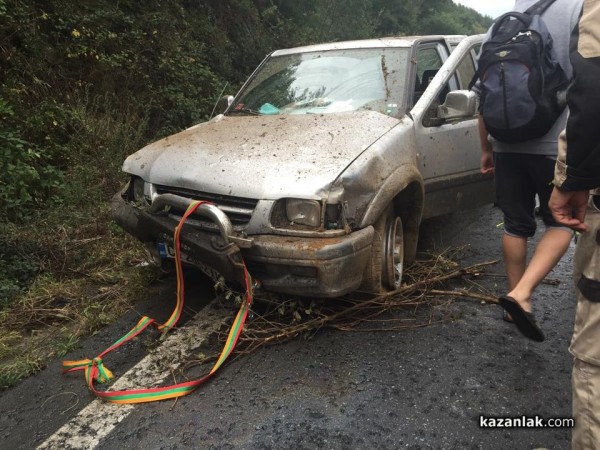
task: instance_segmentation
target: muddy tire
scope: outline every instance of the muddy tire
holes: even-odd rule
[[[370,259],[365,269],[363,277],[362,290],[375,293],[381,293],[398,289],[401,283],[404,264],[404,239],[402,221],[400,217],[396,216],[393,206],[391,204],[386,212],[382,215],[374,225],[375,230]]]

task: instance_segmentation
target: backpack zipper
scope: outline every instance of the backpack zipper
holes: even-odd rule
[[[508,107],[507,103],[506,80],[504,67],[504,63],[500,63],[500,75],[503,92],[503,101],[504,111],[505,125],[507,129],[510,128],[509,122],[508,111],[507,113]]]

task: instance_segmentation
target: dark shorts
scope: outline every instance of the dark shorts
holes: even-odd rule
[[[553,188],[552,182],[554,177],[555,160],[548,156],[513,153],[494,153],[496,202],[504,214],[504,229],[507,234],[525,238],[531,237],[535,234],[536,228],[535,208],[537,195],[539,199],[539,211],[544,224],[549,227],[561,227],[554,219],[548,206],[548,202]]]

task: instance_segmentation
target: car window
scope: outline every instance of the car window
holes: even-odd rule
[[[252,111],[259,114],[304,114],[317,113],[321,114],[363,110],[375,110],[395,117],[403,101],[402,94],[405,89],[405,77],[407,70],[408,50],[404,48],[368,48],[299,53],[271,57],[259,69],[248,84],[239,95],[229,113]]]
[[[460,86],[460,89],[468,89],[471,81],[475,73],[475,69],[474,56],[476,54],[476,50],[479,46],[479,43],[470,52],[466,53],[458,67],[457,74]]]
[[[442,65],[442,59],[436,46],[432,47],[420,48],[417,53],[417,75],[420,82],[420,87],[426,87],[427,82],[431,80],[425,78],[426,75],[436,72]]]
[[[416,74],[414,98],[413,100],[415,104],[422,95],[437,72],[441,67],[443,63],[443,59],[441,54],[441,50],[439,43],[429,43],[421,44],[417,50],[416,57]],[[450,89],[448,85],[440,94],[438,101],[442,103],[446,94]]]

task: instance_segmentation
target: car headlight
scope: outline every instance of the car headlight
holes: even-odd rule
[[[286,199],[286,214],[289,221],[296,224],[305,225],[315,227],[319,227],[321,223],[321,206],[320,202],[312,200],[290,199]]]
[[[138,177],[132,177],[131,182],[131,191],[134,202],[143,205],[149,205],[148,199],[146,195],[146,184],[144,180]]]

